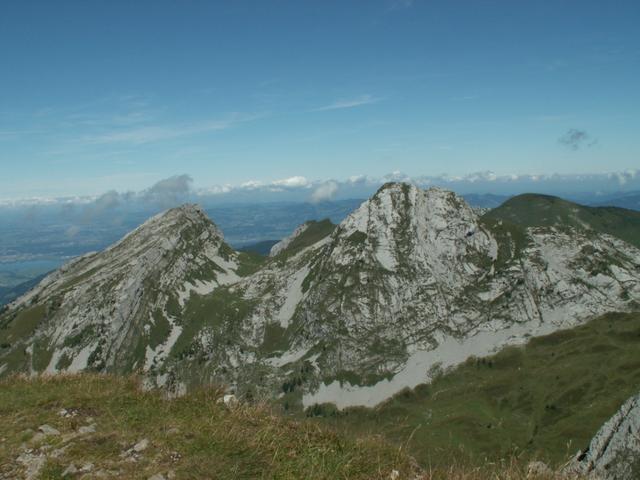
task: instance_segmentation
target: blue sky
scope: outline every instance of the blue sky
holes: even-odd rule
[[[411,176],[462,175],[489,170],[498,174],[574,174],[615,172],[638,168],[640,121],[640,4],[636,1],[448,1],[422,0],[318,1],[44,1],[14,0],[0,3],[0,199],[37,196],[93,195],[109,190],[139,190],[173,175],[189,174],[194,186],[239,185],[251,181],[267,183],[298,176],[317,181],[364,175],[379,177],[397,170]]]

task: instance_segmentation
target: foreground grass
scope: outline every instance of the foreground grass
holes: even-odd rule
[[[412,461],[406,454],[376,438],[350,439],[310,422],[297,422],[276,417],[263,407],[241,406],[230,408],[218,403],[221,393],[215,390],[202,390],[178,399],[166,400],[158,393],[141,391],[135,379],[93,375],[83,375],[31,379],[15,378],[0,382],[0,478],[21,478],[25,471],[16,458],[30,448],[32,456],[47,455],[46,463],[36,478],[56,479],[65,478],[62,474],[71,463],[78,468],[91,463],[89,479],[103,474],[112,478],[146,479],[155,474],[182,479],[256,479],[267,478],[290,479],[361,479],[390,478],[392,470],[397,470],[402,478],[414,478]],[[43,438],[35,432],[45,423],[61,433]],[[144,438],[150,445],[138,453],[129,450]],[[81,427],[95,423],[95,432],[79,433]],[[66,417],[59,415],[62,408],[71,413]]]
[[[575,328],[532,339],[526,346],[508,348],[493,356],[481,359],[471,359],[462,365],[443,374],[431,384],[404,391],[376,409],[353,408],[338,412],[328,404],[314,409],[319,421],[356,435],[384,432],[385,438],[405,447],[422,465],[445,469],[454,462],[474,468],[517,456],[523,464],[531,460],[542,460],[557,467],[582,448],[587,447],[591,438],[608,418],[615,413],[623,402],[640,389],[640,313],[628,314],[609,314]]]
[[[489,463],[473,468],[455,462],[429,471],[419,471],[404,449],[390,446],[378,437],[349,438],[310,421],[294,421],[272,415],[265,407],[249,406],[226,407],[218,402],[221,392],[212,389],[202,390],[177,399],[165,399],[157,392],[145,392],[140,389],[136,378],[86,375],[33,378],[16,377],[0,382],[0,478],[61,479],[65,478],[172,479],[345,479],[440,480],[541,480],[555,478],[550,475],[528,475],[523,463],[516,460]],[[43,458],[40,470],[30,477],[20,458]],[[44,424],[56,429],[60,433],[44,436],[36,432]],[[78,473],[64,474],[71,463],[77,467]],[[137,452],[133,447],[145,440],[149,445]]]

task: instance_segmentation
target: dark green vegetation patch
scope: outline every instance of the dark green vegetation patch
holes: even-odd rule
[[[253,253],[264,256],[268,256],[272,247],[280,241],[278,240],[266,240],[241,247],[237,249],[238,252]]]
[[[242,277],[251,275],[259,270],[263,266],[267,259],[268,258],[257,253],[248,251],[249,252],[239,252],[238,257],[239,264],[237,270],[237,274]]]
[[[525,227],[556,226],[569,226],[584,230],[591,230],[617,237],[635,246],[640,248],[640,212],[616,207],[593,207],[583,206],[557,197],[538,194],[523,194],[510,199],[500,206],[488,212],[484,217],[497,220],[501,220]]]
[[[194,341],[199,332],[206,328],[214,332],[219,342],[230,341],[238,338],[238,330],[241,324],[240,319],[244,318],[249,315],[254,306],[254,302],[246,300],[237,292],[228,287],[220,287],[210,294],[202,296],[203,295],[192,294],[185,307],[183,315],[180,319],[183,329],[171,352],[172,356],[180,359],[196,353],[198,348]]]
[[[323,420],[353,433],[384,433],[387,438],[403,445],[407,444],[410,452],[423,464],[443,465],[461,459],[481,465],[485,458],[492,460],[518,455],[528,458],[540,458],[557,465],[587,445],[598,430],[640,386],[640,313],[629,314],[611,313],[576,328],[532,339],[524,347],[510,347],[491,357],[469,359],[466,363],[442,375],[431,384],[404,391],[376,409],[354,408],[339,412],[329,406],[317,407],[310,414],[324,415]]]
[[[5,314],[0,320],[0,342],[5,343],[9,343],[21,340],[32,335],[39,325],[45,319],[46,313],[46,307],[43,305],[38,305],[21,310],[17,313]]]
[[[289,257],[294,255],[300,251],[320,241],[332,233],[336,227],[328,218],[320,221],[310,221],[306,223],[307,228],[290,243],[287,248],[278,255],[278,257],[283,256]]]

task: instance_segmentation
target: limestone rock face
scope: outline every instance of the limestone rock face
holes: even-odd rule
[[[288,248],[292,242],[302,234],[308,228],[308,224],[306,223],[297,227],[292,234],[287,237],[283,239],[271,247],[269,254],[270,257],[275,257],[280,253]]]
[[[423,190],[409,184],[389,183],[336,226],[310,222],[275,247],[271,256],[258,262],[226,246],[221,232],[198,207],[189,204],[154,217],[107,250],[71,261],[0,314],[0,375],[18,371],[30,373],[90,370],[114,372],[141,372],[149,386],[164,386],[176,395],[195,385],[212,383],[230,386],[238,396],[280,396],[304,406],[333,401],[339,408],[358,405],[374,406],[407,387],[429,382],[439,370],[464,362],[470,355],[483,356],[538,335],[575,326],[607,312],[635,310],[640,303],[640,250],[619,238],[574,226],[520,226],[478,214],[453,192],[437,188]]]
[[[193,292],[204,294],[223,284],[236,281],[237,255],[225,243],[221,232],[196,205],[186,205],[155,216],[103,252],[85,255],[70,262],[44,279],[37,287],[9,306],[9,314],[19,312],[37,321],[31,338],[22,339],[9,335],[6,341],[19,345],[21,340],[26,341],[27,358],[14,360],[18,365],[10,365],[27,371],[74,372],[89,368],[106,371],[122,372],[148,368],[165,357],[181,330],[177,316],[179,310]],[[13,322],[22,323],[19,315]],[[153,338],[162,335],[157,342]],[[143,355],[133,354],[136,350]]]
[[[567,468],[567,472],[587,476],[591,478],[605,480],[631,480],[640,478],[640,393],[626,401],[618,412],[606,422],[594,437],[586,450],[579,453]]]

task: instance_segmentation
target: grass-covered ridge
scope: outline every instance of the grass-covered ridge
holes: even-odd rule
[[[0,478],[21,478],[24,471],[19,455],[45,458],[38,479],[62,479],[64,471],[72,464],[79,469],[91,463],[90,474],[98,478],[100,471],[109,478],[146,479],[156,474],[179,479],[215,478],[220,479],[343,479],[388,479],[394,469],[404,478],[415,478],[411,459],[401,451],[386,444],[378,438],[351,439],[311,422],[286,420],[273,415],[265,407],[251,406],[227,407],[219,402],[221,390],[203,389],[178,399],[168,400],[156,392],[142,392],[134,378],[91,375],[44,377],[36,379],[13,378],[0,382],[0,423],[3,427],[0,444]],[[52,426],[60,434],[38,435],[37,430],[44,425]],[[131,448],[142,441],[148,445],[137,453]],[[67,410],[67,416],[60,416],[61,409]]]
[[[312,220],[305,223],[306,227],[303,232],[298,235],[277,257],[289,257],[294,255],[304,249],[318,242],[333,233],[336,227],[329,219],[324,219],[319,221]]]
[[[586,446],[603,423],[632,395],[640,389],[640,313],[626,314],[618,313],[605,315],[582,326],[531,339],[525,346],[507,348],[493,356],[480,359],[472,358],[458,367],[444,373],[431,384],[402,392],[376,409],[352,408],[338,413],[330,404],[309,409],[308,414],[322,416],[324,421],[355,434],[383,432],[387,439],[406,446],[421,464],[443,466],[453,461],[463,459],[473,465],[517,455],[524,459],[541,459],[557,465]]]
[[[238,248],[238,252],[252,253],[264,256],[268,256],[272,247],[281,240],[265,240],[255,243],[251,244]]]
[[[582,229],[589,229],[599,233],[610,234],[640,248],[640,212],[616,207],[590,207],[581,205],[553,196],[538,194],[522,194],[508,200],[501,205],[485,214],[484,218],[489,219],[502,220],[525,227],[550,226],[572,227]]]

